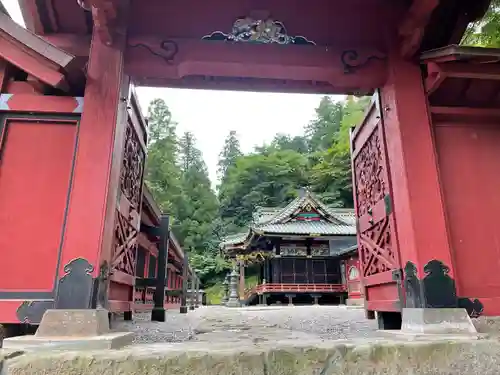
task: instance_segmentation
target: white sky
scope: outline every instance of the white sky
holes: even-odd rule
[[[276,133],[285,133],[293,136],[302,134],[303,128],[312,118],[321,96],[315,95],[214,91],[140,87],[137,90],[143,111],[146,112],[149,102],[157,97],[164,99],[171,111],[174,119],[178,124],[178,135],[185,131],[191,131],[195,136],[209,170],[211,180],[215,183],[218,157],[223,145],[224,139],[231,129],[238,133],[243,151],[248,152],[252,150],[254,146],[270,141]],[[15,21],[24,26],[22,17],[17,0],[1,0]]]

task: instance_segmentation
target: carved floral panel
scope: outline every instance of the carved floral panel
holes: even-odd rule
[[[387,192],[386,182],[384,176],[381,139],[379,135],[378,128],[376,128],[365,143],[355,160],[354,166],[356,182],[356,192],[358,211],[357,215],[360,217],[365,214],[378,202],[383,199]]]
[[[139,207],[141,200],[143,177],[145,162],[145,155],[142,149],[137,136],[133,127],[128,124],[126,131],[126,136],[123,157],[120,180],[120,187],[122,192],[130,202],[134,208],[139,209]]]

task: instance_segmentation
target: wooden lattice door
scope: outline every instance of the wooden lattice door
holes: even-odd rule
[[[355,207],[357,222],[358,251],[360,258],[361,279],[365,290],[366,310],[371,311],[399,311],[401,307],[400,281],[401,277],[398,244],[396,234],[395,221],[392,206],[392,193],[386,147],[383,116],[380,95],[377,91],[373,97],[363,122],[355,128],[351,135],[351,155],[353,174],[353,183]]]
[[[146,124],[140,112],[135,93],[130,95],[125,124],[118,125],[124,127],[123,150],[120,168],[120,173],[115,214],[115,224],[110,267],[110,286],[109,297],[110,303],[109,310],[114,311],[131,311],[134,298],[138,242],[138,235],[140,231],[144,169],[146,157]]]

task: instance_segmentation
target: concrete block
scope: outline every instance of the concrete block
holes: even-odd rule
[[[35,335],[40,338],[47,337],[83,337],[98,336],[104,334],[109,333],[110,329],[109,324],[108,311],[103,309],[88,309],[62,310],[50,309],[45,312]]]
[[[401,333],[416,334],[462,334],[477,335],[477,331],[472,322],[465,309],[461,308],[404,308],[402,312],[402,324]]]
[[[490,334],[496,336],[500,335],[500,317],[482,316],[478,318],[472,319],[472,321],[476,329],[480,333],[485,333]]]
[[[364,307],[365,300],[363,299],[365,298],[351,298],[353,299],[348,299],[346,300],[346,304],[347,306],[360,307]]]
[[[239,300],[231,299],[226,303],[226,307],[234,308],[237,307],[242,307],[241,304],[241,302]]]
[[[131,344],[135,333],[129,332],[119,332],[117,333],[109,333],[98,336],[74,337],[38,337],[35,335],[11,337],[4,340],[3,344],[3,348],[9,350],[39,351],[54,350],[91,350],[114,349],[119,349]]]
[[[129,346],[121,350],[60,352],[56,351],[44,352],[28,352],[24,355],[8,360],[10,375],[66,375],[117,374],[212,375],[232,375],[236,374],[255,375],[275,374],[280,375],[377,375],[381,374],[390,375],[412,374],[427,375],[462,375],[467,374],[498,375],[500,371],[500,343],[496,340],[453,341],[447,340],[416,342],[393,342],[385,341],[348,343],[344,342],[319,340],[312,342],[294,339],[286,342],[264,341],[257,344],[238,342],[238,346],[231,342],[220,343],[194,342]]]

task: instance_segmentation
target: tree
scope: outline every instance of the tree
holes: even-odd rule
[[[218,170],[219,177],[222,181],[226,178],[227,172],[230,167],[235,165],[237,158],[243,155],[241,151],[240,144],[236,131],[231,130],[225,140],[223,148],[220,154],[219,153]]]
[[[155,199],[163,211],[170,214],[175,217],[178,214],[176,209],[179,205],[179,199],[181,199],[181,189],[180,182],[181,170],[177,164],[178,150],[178,143],[176,133],[176,123],[172,121],[172,117],[167,105],[162,99],[155,99],[151,103],[148,109],[148,118],[149,122],[148,131],[149,135],[148,150],[148,154],[145,173],[145,179]]]
[[[189,132],[184,133],[179,142],[179,158],[182,172],[181,181],[183,203],[182,207],[178,207],[178,229],[179,235],[185,249],[189,250],[204,251],[209,247],[213,245],[213,226],[218,214],[218,201],[212,189],[206,165],[199,150],[196,146],[196,141],[194,135]]]
[[[278,150],[268,153],[255,153],[243,156],[237,159],[236,165],[228,169],[228,179],[220,186],[221,217],[232,225],[233,229],[242,228],[248,225],[257,206],[280,206],[296,197],[297,190],[308,183],[307,157],[292,150]]]
[[[308,139],[309,147],[309,151],[313,152],[326,149],[330,147],[334,140],[334,136],[339,130],[342,117],[343,106],[341,102],[334,102],[329,96],[324,96],[321,100],[317,109],[316,110],[316,118],[305,127],[305,134]]]
[[[353,207],[352,177],[350,153],[350,129],[360,123],[363,119],[364,111],[371,98],[366,98],[357,99],[349,95],[344,103],[342,103],[342,114],[338,129],[333,135],[333,141],[330,147],[326,150],[321,150],[316,154],[317,162],[312,168],[311,175],[311,188],[316,192],[325,203],[343,207]],[[335,125],[330,128],[336,128]],[[335,121],[339,121],[336,117]]]
[[[500,47],[500,0],[492,0],[489,8],[484,17],[480,20],[470,25],[467,29],[462,40],[463,45],[497,48]]]

